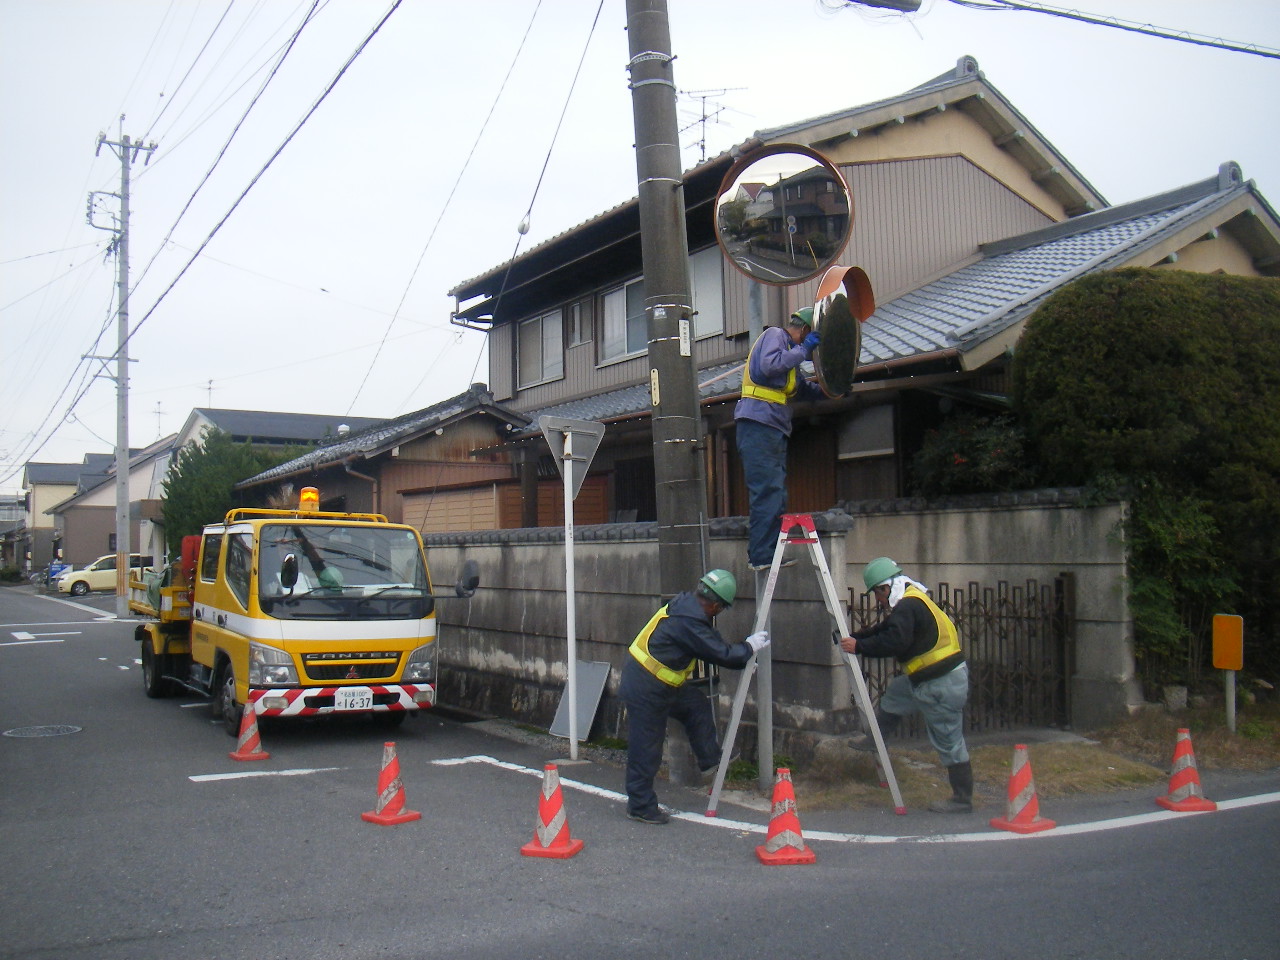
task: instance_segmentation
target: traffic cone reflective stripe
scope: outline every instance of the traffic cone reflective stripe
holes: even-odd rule
[[[563,797],[556,765],[548,762],[544,769],[544,775],[539,799],[538,820],[535,826],[534,839],[521,847],[521,853],[527,856],[566,859],[580,852],[584,845],[584,840],[572,838],[563,803]]]
[[[1211,812],[1217,809],[1216,803],[1204,797],[1202,790],[1188,728],[1178,729],[1168,795],[1156,798],[1156,802],[1167,809],[1178,812]]]
[[[375,810],[362,813],[361,818],[366,821],[381,825],[396,825],[420,819],[422,815],[417,811],[405,809],[405,791],[400,776],[400,771],[394,742],[385,742],[383,750],[382,766],[378,783],[378,796]]]
[[[270,754],[262,749],[256,719],[256,710],[253,700],[245,704],[242,712],[240,728],[236,750],[227,754],[231,759],[239,761],[252,761],[269,759]]]
[[[994,818],[989,821],[991,827],[1024,834],[1037,832],[1055,828],[1056,822],[1040,816],[1033,774],[1025,745],[1016,745],[1014,749],[1013,765],[1008,786],[1007,818]]]
[[[756,847],[757,856],[764,865],[777,865],[810,864],[816,862],[816,855],[804,842],[796,804],[790,770],[786,768],[777,768],[773,794],[771,818],[765,844]]]

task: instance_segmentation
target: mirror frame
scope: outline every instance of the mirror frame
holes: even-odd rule
[[[716,201],[712,216],[717,243],[726,260],[739,272],[753,281],[776,287],[794,286],[808,282],[821,275],[840,260],[851,237],[854,218],[854,200],[847,182],[833,162],[812,147],[792,143],[775,143],[753,150],[738,158],[723,178],[716,195]],[[751,166],[765,159],[786,154],[800,154],[824,169],[830,178],[839,185],[846,200],[848,211],[844,230],[834,247],[833,252],[810,271],[792,278],[774,280],[762,277],[744,268],[729,251],[728,243],[722,231],[720,209],[722,204],[731,191],[736,191],[738,184]]]

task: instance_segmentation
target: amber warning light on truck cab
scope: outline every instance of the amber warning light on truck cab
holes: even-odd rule
[[[302,512],[317,512],[319,509],[319,493],[318,488],[309,486],[304,488],[300,491],[299,502],[299,510]]]

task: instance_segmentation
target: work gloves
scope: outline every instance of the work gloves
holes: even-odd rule
[[[820,344],[821,340],[820,335],[815,331],[810,331],[804,338],[801,344],[806,352],[806,356],[811,358],[814,351]]]
[[[760,631],[747,637],[745,642],[752,648],[753,654],[770,645],[770,638],[767,631]]]

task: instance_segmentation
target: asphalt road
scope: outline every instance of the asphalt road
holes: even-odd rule
[[[71,605],[15,587],[0,592],[0,958],[87,960],[170,958],[623,958],[627,957],[916,958],[1280,958],[1280,772],[1205,782],[1205,792],[1224,807],[1211,815],[1165,815],[1149,796],[1117,795],[1054,805],[1055,830],[1025,838],[986,827],[993,809],[968,817],[858,810],[799,814],[816,864],[763,867],[753,853],[767,829],[769,812],[722,802],[718,819],[704,818],[705,797],[664,783],[659,794],[684,815],[662,828],[625,819],[619,768],[600,762],[561,765],[565,811],[584,851],[567,861],[523,857],[518,849],[533,838],[543,764],[567,755],[563,741],[503,735],[503,724],[461,722],[436,712],[412,719],[393,734],[408,806],[424,816],[393,828],[363,822],[359,814],[374,809],[386,731],[362,722],[275,724],[261,730],[269,760],[242,764],[227,757],[236,744],[192,698],[146,699],[130,625],[111,620],[111,597]]]

